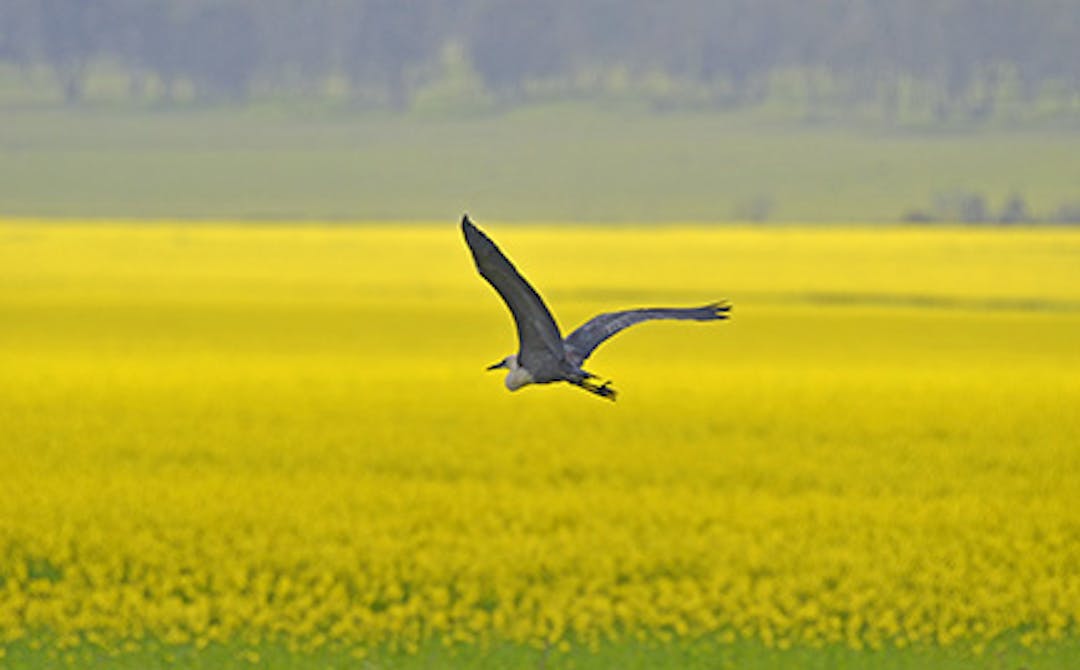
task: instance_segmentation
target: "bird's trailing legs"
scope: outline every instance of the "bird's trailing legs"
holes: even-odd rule
[[[589,381],[585,378],[577,381],[570,382],[592,393],[615,402],[617,392],[609,386],[613,383],[609,380],[599,384]]]

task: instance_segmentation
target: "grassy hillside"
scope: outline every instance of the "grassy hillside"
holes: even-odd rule
[[[0,216],[197,217],[381,220],[452,219],[465,209],[487,220],[638,221],[765,219],[823,221],[891,221],[915,209],[927,210],[935,196],[977,191],[995,213],[1011,193],[1022,194],[1033,214],[1043,218],[1076,198],[1080,177],[1080,135],[1047,131],[986,130],[930,133],[842,130],[728,116],[650,115],[554,107],[464,119],[320,115],[316,118],[266,111],[80,112],[29,105],[0,109]]]

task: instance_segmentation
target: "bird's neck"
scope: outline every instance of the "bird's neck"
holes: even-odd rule
[[[505,384],[508,389],[513,391],[533,382],[533,378],[529,371],[519,365],[515,354],[507,358],[507,365],[509,369],[505,379]]]

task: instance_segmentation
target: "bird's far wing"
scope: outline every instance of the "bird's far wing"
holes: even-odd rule
[[[693,320],[704,321],[728,319],[730,306],[726,301],[695,308],[645,308],[600,314],[594,317],[572,332],[566,339],[565,344],[569,357],[574,364],[580,366],[601,343],[624,329],[641,322],[652,320]]]
[[[496,245],[465,216],[461,225],[464,236],[474,258],[478,271],[498,292],[512,313],[518,331],[519,347],[519,362],[524,366],[529,367],[529,357],[537,355],[544,356],[553,355],[560,359],[564,356],[561,334],[555,320],[537,292],[521,275]]]

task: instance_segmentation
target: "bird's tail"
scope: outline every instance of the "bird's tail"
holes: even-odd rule
[[[606,381],[600,385],[586,379],[577,380],[570,382],[592,393],[615,402],[617,392],[610,386],[612,381]]]

